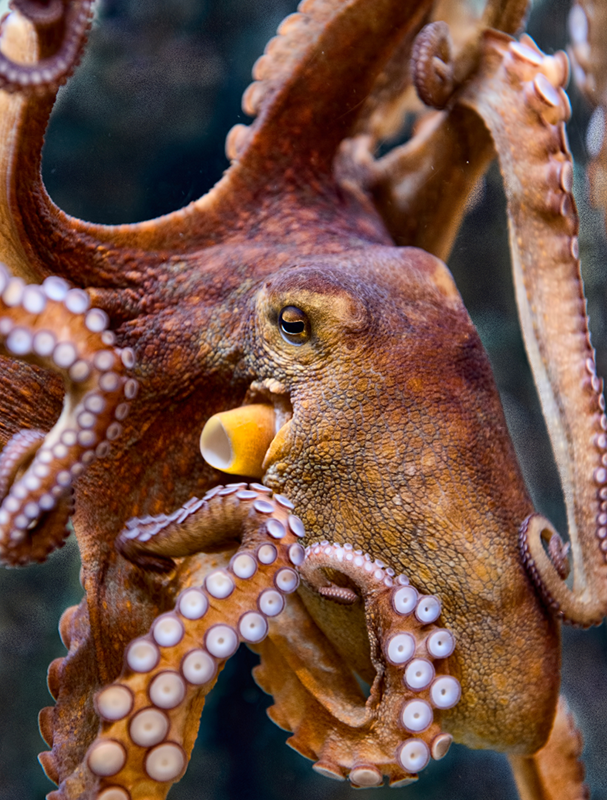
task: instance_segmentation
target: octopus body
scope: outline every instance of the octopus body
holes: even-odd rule
[[[68,655],[51,663],[47,681],[56,704],[41,710],[40,728],[49,748],[39,760],[57,787],[50,800],[161,800],[186,771],[204,705],[227,659],[245,642],[260,655],[255,680],[273,699],[270,715],[319,774],[360,788],[414,783],[425,766],[447,756],[451,742],[507,753],[522,798],[578,800],[584,793],[579,734],[560,694],[560,624],[599,625],[607,610],[607,416],[588,328],[581,278],[572,158],[564,128],[572,110],[565,92],[569,68],[565,54],[545,55],[526,34],[514,39],[525,18],[526,2],[489,3],[477,21],[427,0],[306,0],[281,25],[256,65],[242,105],[254,122],[232,128],[225,144],[231,166],[209,194],[162,218],[132,225],[102,226],[72,218],[53,205],[39,177],[42,140],[57,89],[70,75],[85,47],[93,5],[87,0],[19,0],[0,28],[0,124],[2,128],[0,207],[0,413],[0,561],[10,567],[45,560],[74,528],[82,562],[83,598],[59,622]],[[523,334],[561,480],[568,521],[565,538],[534,508],[518,464],[487,357],[445,263],[477,182],[496,153],[505,184],[514,282]],[[375,159],[378,141],[397,134],[407,113],[418,116],[410,140]]]

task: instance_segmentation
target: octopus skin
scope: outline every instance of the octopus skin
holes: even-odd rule
[[[274,497],[261,485],[234,484],[213,489],[201,500],[193,499],[169,518],[132,525],[120,535],[120,548],[129,553],[193,554],[214,536],[239,524],[244,530],[242,544],[230,559],[228,569],[214,569],[205,576],[203,585],[183,591],[173,611],[158,618],[148,636],[132,642],[125,656],[125,669],[116,682],[96,695],[96,707],[104,722],[102,733],[88,751],[88,767],[101,778],[99,798],[104,798],[113,786],[129,787],[131,797],[165,797],[166,785],[182,775],[187,759],[181,748],[189,729],[188,716],[200,713],[200,700],[212,687],[224,660],[235,652],[240,640],[260,647],[283,609],[291,623],[299,610],[286,607],[301,578],[309,584],[325,579],[322,570],[336,563],[365,599],[365,613],[375,626],[377,658],[382,659],[383,691],[379,679],[365,705],[350,678],[334,688],[348,698],[340,703],[326,699],[327,685],[304,683],[306,689],[326,706],[292,721],[290,704],[278,702],[272,712],[278,717],[285,715],[294,733],[291,744],[316,760],[315,769],[362,787],[382,784],[382,771],[391,774],[391,785],[407,785],[432,757],[441,759],[448,751],[452,736],[440,730],[441,713],[457,704],[461,693],[458,680],[448,674],[448,658],[456,647],[452,633],[437,625],[441,604],[437,597],[419,595],[406,578],[351,547],[321,543],[304,549],[298,540],[306,535],[301,520],[291,514],[292,504],[280,495]],[[269,688],[276,681],[271,669],[257,678]],[[335,742],[335,706],[340,708],[340,743]],[[268,641],[280,651],[280,636],[274,631]],[[172,668],[178,658],[182,661],[179,673]],[[319,731],[319,715],[327,730]],[[349,602],[359,601],[358,593]]]
[[[404,624],[422,673],[462,684],[462,698],[428,729],[427,753],[440,757],[451,740],[508,751],[518,780],[561,757],[573,797],[581,786],[577,735],[562,704],[558,706],[559,618],[582,625],[601,622],[605,606],[605,562],[601,548],[603,405],[580,292],[576,212],[571,196],[571,162],[565,136],[564,61],[501,34],[476,32],[466,47],[444,48],[445,34],[424,26],[431,4],[382,4],[377,14],[386,21],[368,38],[368,3],[307,3],[281,26],[278,38],[255,68],[256,81],[244,96],[245,109],[258,115],[252,126],[233,128],[226,147],[234,165],[210,196],[158,222],[106,229],[69,219],[50,205],[41,188],[15,205],[6,197],[4,259],[27,281],[59,281],[111,319],[115,334],[86,328],[86,311],[60,307],[61,334],[45,319],[43,328],[4,292],[5,353],[65,378],[68,414],[38,434],[14,433],[0,459],[9,504],[4,510],[3,557],[8,564],[45,556],[63,541],[68,486],[57,480],[67,466],[76,483],[74,523],[82,554],[86,600],[61,620],[69,655],[50,666],[49,687],[58,704],[41,714],[41,727],[51,749],[40,761],[59,787],[53,798],[163,796],[185,768],[212,673],[200,688],[194,670],[224,661],[209,633],[219,624],[224,635],[248,640],[239,626],[243,612],[265,632],[260,600],[286,569],[298,591],[268,628],[257,680],[275,696],[274,720],[294,732],[293,746],[316,763],[317,772],[360,786],[408,782],[416,776],[403,736],[412,702],[418,715],[435,701],[412,699],[390,652],[392,624]],[[518,469],[486,358],[445,266],[432,255],[390,243],[396,229],[420,243],[398,220],[404,206],[383,222],[381,192],[391,171],[353,147],[343,150],[338,187],[331,163],[340,140],[370,120],[385,99],[372,82],[400,46],[414,53],[422,97],[440,107],[456,127],[429,129],[429,149],[446,144],[477,114],[491,131],[506,183],[523,322],[555,446],[570,511],[574,587],[566,589],[567,549],[551,525],[535,513]],[[199,459],[197,440],[205,421],[221,410],[261,401],[273,403],[284,419],[263,461],[263,484],[210,489],[220,477]],[[426,658],[433,631],[418,632],[415,614],[400,620],[392,574],[406,571],[416,591],[442,609],[442,623],[457,643],[444,674]],[[64,74],[52,73],[45,86],[10,82],[4,120],[32,120],[39,131],[51,105],[41,92],[53,92]],[[367,82],[369,107],[355,113],[354,93],[343,95],[344,72],[331,70],[326,53],[343,64],[342,28],[361,38],[357,79]],[[247,527],[241,508],[259,503],[286,532],[286,494],[305,524],[307,552],[294,540]],[[23,528],[39,454],[48,450],[58,510],[43,519],[41,505]],[[39,187],[36,131],[4,160],[10,183],[15,172]],[[20,9],[37,27],[44,59],[62,50],[59,20],[22,3]],[[320,120],[338,95],[347,110],[319,143],[300,134],[309,101]],[[521,158],[497,97],[524,116],[511,124],[533,128],[539,146]],[[68,367],[33,346],[39,331],[69,338],[76,359]],[[533,305],[559,302],[564,286],[570,327],[563,342]],[[335,686],[319,681],[312,663],[295,670],[302,646],[315,647],[334,665]],[[374,686],[369,702],[353,702],[351,666]],[[8,50],[31,35],[17,16],[4,25]],[[192,622],[180,604],[189,591],[213,609]],[[462,216],[457,202],[435,246],[444,253]],[[277,570],[259,559],[264,535],[279,540]],[[400,179],[411,166],[407,144],[389,155]],[[434,58],[454,77],[438,93],[430,77]],[[145,710],[157,738],[143,745],[137,721]],[[82,460],[94,445],[78,441],[86,430],[110,446]],[[472,177],[487,165],[486,136],[473,157]],[[82,393],[69,369],[81,361],[90,370]],[[145,647],[159,661],[141,671],[132,667]],[[546,263],[559,264],[557,295],[546,275]],[[523,174],[544,175],[529,196]],[[240,562],[255,563],[254,577],[233,571]],[[325,107],[314,99],[332,72]],[[118,476],[130,489],[121,496],[109,489]],[[302,329],[283,316],[288,308],[300,312]],[[69,5],[82,22],[89,9],[85,3]],[[76,53],[84,26],[67,39]],[[423,189],[418,200],[425,215],[432,211]],[[67,431],[66,452],[51,450]],[[374,61],[378,41],[388,55]],[[464,196],[471,188],[471,176],[458,189]],[[503,27],[517,27],[518,9]],[[28,292],[42,298],[45,290],[28,285]],[[283,150],[268,148],[276,134]]]

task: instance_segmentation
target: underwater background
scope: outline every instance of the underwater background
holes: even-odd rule
[[[54,201],[67,212],[87,220],[109,223],[140,221],[179,208],[208,191],[228,165],[224,152],[225,135],[234,123],[249,121],[240,108],[240,96],[250,81],[251,66],[284,17],[296,9],[288,0],[105,0],[99,6],[90,46],[74,80],[61,93],[51,122],[44,153],[43,177]],[[498,170],[494,165],[482,183],[448,262],[492,361],[514,442],[536,506],[564,532],[566,527],[557,476],[519,332],[510,273],[504,198]],[[44,746],[36,722],[39,709],[52,703],[44,678],[50,660],[65,654],[56,627],[63,609],[81,599],[78,552],[73,538],[45,564],[18,570],[0,570],[0,800],[40,800],[53,788],[35,759]],[[170,792],[170,800],[354,800],[351,787],[317,776],[308,761],[284,745],[288,734],[269,721],[264,711],[273,702],[255,684],[250,673],[258,658],[244,647],[228,663],[206,705],[196,747],[186,777]],[[564,628],[563,690],[586,738],[584,757],[592,800],[607,800],[607,638],[604,626],[588,631]],[[607,242],[602,215],[588,207],[585,200],[586,129],[591,110],[573,86],[569,87],[574,119],[568,130],[575,163],[576,193],[582,224],[580,244],[599,374],[607,375]],[[454,746],[445,760],[430,765],[416,785],[398,790],[378,789],[373,796],[411,800],[516,800],[516,792],[505,756]],[[566,46],[567,1],[549,0],[534,5],[528,31],[548,53]]]

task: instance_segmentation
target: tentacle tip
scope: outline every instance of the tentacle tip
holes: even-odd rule
[[[418,35],[414,44],[411,61],[411,68],[413,81],[419,97],[426,105],[438,109],[445,109],[454,91],[455,85],[452,56],[452,47],[449,28],[445,22],[437,21],[425,26]]]
[[[570,550],[570,542],[564,543],[558,533],[553,533],[548,542],[548,553],[553,564],[560,578],[564,580],[568,577],[570,570],[569,554]]]

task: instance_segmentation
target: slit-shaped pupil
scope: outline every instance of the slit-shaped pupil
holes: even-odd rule
[[[288,333],[293,334],[302,334],[305,330],[305,323],[302,321],[298,321],[290,322],[283,319],[282,324],[283,329]]]
[[[300,309],[294,306],[286,306],[281,311],[279,317],[279,325],[280,331],[284,339],[291,344],[298,345],[302,344],[309,338],[310,330],[310,325],[307,315]]]

